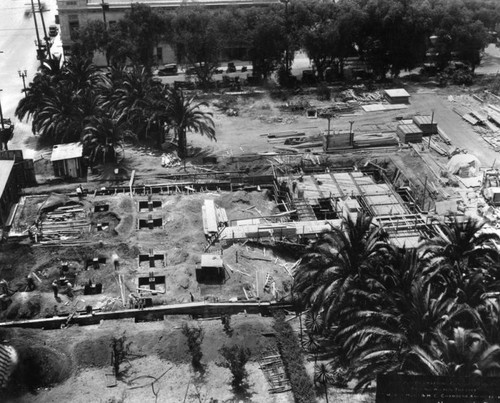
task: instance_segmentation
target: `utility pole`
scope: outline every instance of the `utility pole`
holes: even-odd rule
[[[1,105],[1,101],[0,104],[0,118],[2,133],[2,135],[5,129],[4,122],[3,113]],[[0,89],[0,91],[3,91],[3,89]]]
[[[285,4],[285,22],[286,38],[285,59],[285,66],[287,74],[289,73],[289,37],[288,10],[288,5],[290,1],[291,0],[280,0],[280,2]]]
[[[49,36],[47,34],[46,28],[42,11],[41,3],[40,0],[38,0],[39,11],[42,23],[43,30],[44,34],[44,39],[46,44],[47,52],[47,54],[50,61],[51,57],[52,59],[50,49],[51,45]]]
[[[22,71],[20,69],[18,72],[20,78],[21,76],[23,83],[23,87],[24,95],[26,98],[26,88],[25,79],[27,76],[27,70]]]
[[[34,20],[36,33],[37,39],[36,43],[37,43],[37,57],[40,61],[41,65],[43,62],[43,51],[41,47],[40,40],[40,38],[38,30],[38,26],[36,18],[36,14],[33,0],[31,0],[32,12]]]
[[[105,11],[109,11],[109,4],[104,2],[104,0],[101,0],[101,3],[103,15],[103,20],[105,27],[106,30],[107,28],[107,24]]]

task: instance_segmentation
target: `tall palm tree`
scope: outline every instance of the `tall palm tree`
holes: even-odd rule
[[[193,98],[186,99],[184,92],[180,89],[173,88],[168,90],[167,100],[168,104],[169,125],[173,128],[178,144],[178,156],[182,159],[186,158],[187,154],[187,132],[194,132],[206,136],[210,139],[216,141],[214,123],[212,117],[212,113],[203,111],[201,108],[208,105],[203,102],[195,103]]]
[[[323,363],[320,364],[315,366],[314,381],[319,383],[323,385],[324,389],[325,398],[327,403],[329,402],[328,395],[328,387],[327,389],[328,384],[332,381],[332,373],[331,369],[327,364]]]
[[[377,228],[371,226],[371,217],[360,213],[354,221],[350,216],[346,222],[344,228],[332,228],[330,232],[323,234],[319,242],[313,245],[302,259],[301,263],[296,272],[294,280],[294,293],[298,295],[304,306],[309,307],[314,312],[322,312],[327,328],[333,323],[339,311],[346,302],[347,293],[372,270],[372,265],[380,256],[388,245],[384,240],[384,234]]]

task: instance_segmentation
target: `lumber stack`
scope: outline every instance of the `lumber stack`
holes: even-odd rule
[[[355,134],[353,144],[355,148],[374,147],[384,147],[397,146],[398,142],[392,133],[365,133],[361,134]]]
[[[76,239],[84,232],[90,232],[90,222],[84,209],[79,206],[68,206],[64,207],[60,207],[46,214],[41,221],[38,228],[41,235],[41,240],[46,241],[54,241],[72,239]]]
[[[218,233],[220,227],[227,225],[228,221],[227,214],[225,209],[215,205],[214,200],[206,199],[202,207],[203,228],[206,236],[210,236]]]
[[[413,124],[398,125],[396,132],[400,141],[405,144],[412,143],[418,143],[422,142],[422,138],[423,134],[422,130],[415,124],[411,123]]]

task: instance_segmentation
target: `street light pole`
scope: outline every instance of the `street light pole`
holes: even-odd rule
[[[27,70],[22,71],[20,69],[18,72],[20,78],[21,76],[23,83],[23,87],[24,95],[26,98],[26,88],[25,79],[27,76]]]

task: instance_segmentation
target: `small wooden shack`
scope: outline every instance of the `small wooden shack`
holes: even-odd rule
[[[7,223],[11,208],[17,201],[18,197],[18,187],[14,179],[13,170],[15,162],[14,160],[0,160],[0,225],[3,226]]]
[[[413,123],[418,126],[418,127],[422,132],[424,136],[426,136],[433,135],[438,133],[437,123],[434,121],[433,116],[425,115],[418,115],[413,117]]]
[[[214,284],[220,284],[224,282],[225,278],[225,270],[223,260],[221,255],[209,254],[203,254],[201,257],[200,267],[196,269],[196,279],[199,283]]]
[[[85,171],[82,164],[83,148],[82,142],[63,144],[54,145],[52,150],[51,161],[53,163],[54,173],[56,177],[64,177],[79,178],[85,176]]]
[[[386,89],[388,90],[384,90],[384,95],[387,101],[392,104],[405,104],[409,103],[410,94],[404,89]]]
[[[405,144],[410,143],[418,143],[422,142],[423,133],[418,126],[412,123],[413,124],[408,124],[398,125],[396,132],[400,141]]]

